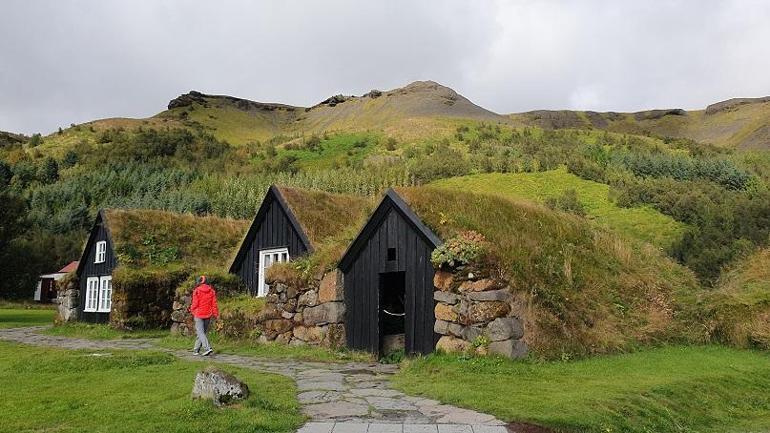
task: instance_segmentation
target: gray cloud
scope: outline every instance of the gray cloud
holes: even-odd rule
[[[0,129],[30,133],[104,117],[146,117],[163,109],[168,100],[191,89],[307,106],[335,93],[360,94],[373,88],[388,89],[419,79],[432,79],[454,88],[475,102],[500,113],[545,108],[570,108],[629,111],[655,107],[700,108],[711,102],[735,96],[770,95],[770,3],[761,0],[628,2],[608,1],[472,1],[438,0],[415,2],[403,0],[383,2],[344,0],[304,1],[105,1],[9,0],[0,5]]]

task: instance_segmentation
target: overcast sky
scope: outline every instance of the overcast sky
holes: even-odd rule
[[[389,89],[427,78],[451,87],[476,103],[499,113],[544,109],[580,109],[627,111],[667,107],[698,108],[729,97],[770,95],[770,0],[688,1],[579,1],[385,0],[377,2],[357,0],[259,1],[124,1],[2,0],[0,7],[0,130],[49,133],[58,127],[105,117],[146,117],[163,110],[170,99],[191,89],[264,101],[310,106],[335,93],[361,94],[373,88]]]

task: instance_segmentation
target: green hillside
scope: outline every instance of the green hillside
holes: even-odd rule
[[[704,110],[685,111],[680,109],[652,110],[633,113],[578,111],[549,111],[543,110],[508,115],[517,125],[524,125],[558,129],[567,128],[589,128],[621,133],[691,139],[702,143],[742,150],[770,149],[770,96],[761,98],[735,98],[710,105]]]
[[[480,174],[444,179],[432,183],[434,186],[459,190],[497,194],[505,197],[524,198],[544,203],[548,198],[554,198],[564,194],[569,189],[575,190],[580,201],[585,207],[588,218],[625,236],[646,241],[666,250],[683,234],[685,225],[647,206],[628,208],[618,207],[609,197],[610,189],[608,185],[583,179],[561,168],[537,173],[500,173]]]

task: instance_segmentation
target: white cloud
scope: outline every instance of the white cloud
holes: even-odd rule
[[[575,108],[618,111],[663,107],[697,108],[732,96],[770,95],[770,56],[766,55],[770,39],[770,3],[757,0],[641,2],[594,1],[448,0],[375,2],[350,0],[300,1],[123,1],[79,0],[75,2],[11,0],[0,4],[4,25],[0,27],[0,129],[27,132],[50,131],[61,125],[112,116],[147,116],[163,109],[168,100],[191,89],[308,106],[334,93],[359,94],[374,88],[387,89],[419,79],[433,79],[454,88],[475,102],[501,113],[546,108]]]

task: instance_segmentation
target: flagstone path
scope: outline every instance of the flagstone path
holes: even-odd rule
[[[493,416],[444,404],[434,400],[408,396],[390,387],[389,379],[397,370],[397,366],[361,362],[338,363],[309,362],[290,360],[276,360],[229,354],[218,354],[205,360],[287,376],[296,381],[302,410],[310,419],[298,433],[508,433],[505,424]],[[156,347],[150,339],[112,340],[90,340],[46,335],[39,333],[47,327],[29,327],[25,328],[0,329],[0,339],[33,345],[55,347],[67,349],[108,350],[122,349],[133,350],[159,350],[174,354],[180,358],[193,361],[202,361],[201,357],[193,356],[190,352]]]

